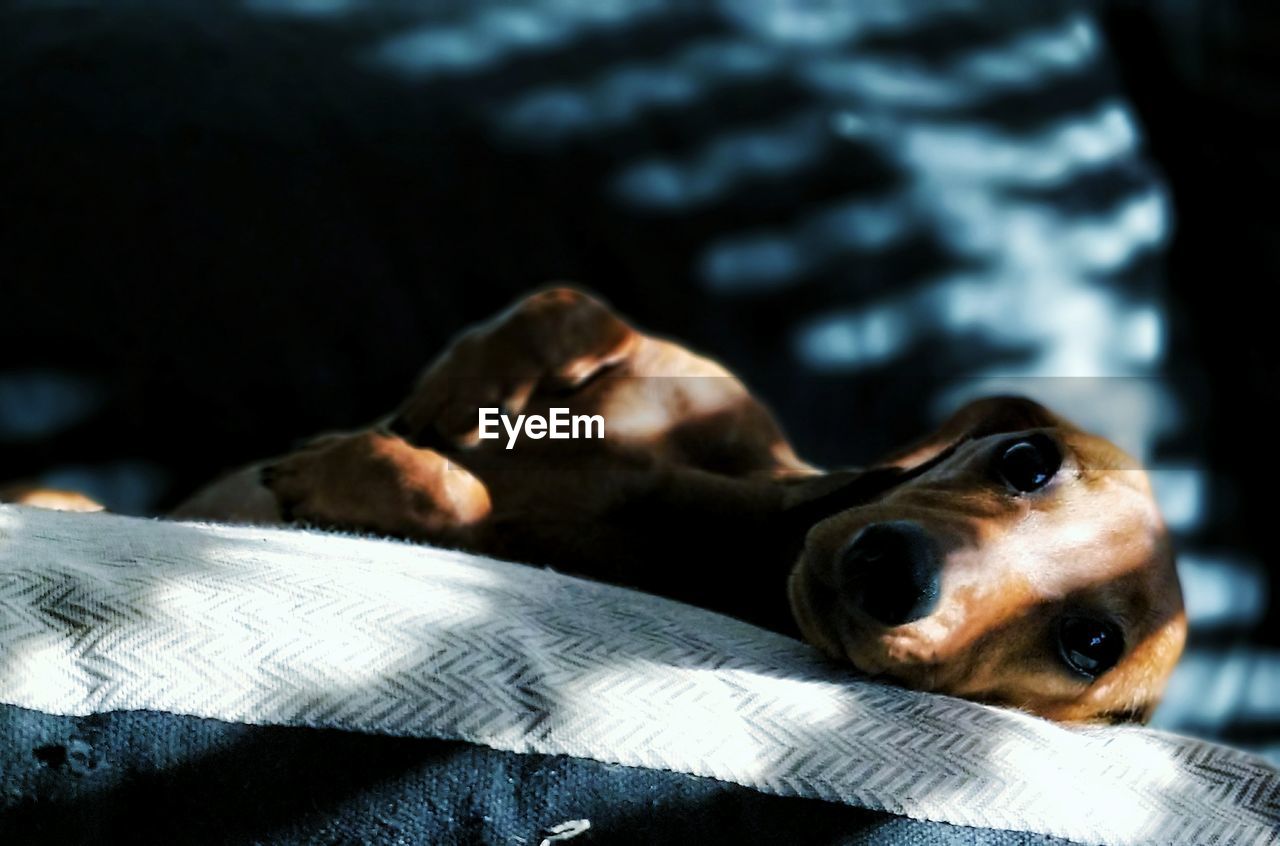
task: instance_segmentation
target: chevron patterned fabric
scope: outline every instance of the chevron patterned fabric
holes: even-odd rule
[[[0,703],[49,715],[78,716],[147,710],[256,726],[285,726],[455,741],[522,755],[552,755],[710,778],[775,796],[808,798],[922,820],[1108,844],[1280,842],[1280,773],[1246,753],[1150,730],[1125,728],[1072,730],[1012,712],[876,684],[831,666],[802,644],[712,613],[639,593],[461,553],[333,534],[161,522],[5,507],[0,509]]]

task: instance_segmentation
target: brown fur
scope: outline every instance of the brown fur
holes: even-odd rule
[[[295,453],[216,482],[177,511],[178,516],[261,521],[300,521],[444,544],[560,569],[659,593],[801,635],[833,657],[904,685],[1013,706],[1061,720],[1146,720],[1181,650],[1186,625],[1169,542],[1144,474],[1117,448],[1024,399],[992,398],[967,405],[930,437],[866,470],[825,473],[799,460],[768,411],[723,367],[671,342],[637,332],[596,300],[570,289],[553,289],[528,298],[497,318],[463,335],[426,371],[400,410],[365,430],[319,438]],[[924,619],[889,629],[841,606],[832,569],[841,549],[861,527],[883,519],[914,519],[941,545],[945,557],[940,605]],[[1065,461],[1053,484],[1035,496],[1017,497],[991,484],[985,469],[996,442],[1027,429],[1053,433],[1064,449]],[[1060,615],[1082,609],[1103,612],[1122,625],[1128,649],[1118,665],[1092,682],[1068,671],[1053,647],[1052,628]],[[477,409],[484,405],[543,415],[553,406],[605,417],[605,440],[520,440],[514,449],[476,438]]]

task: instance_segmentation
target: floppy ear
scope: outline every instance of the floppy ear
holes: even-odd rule
[[[1026,398],[1009,396],[995,396],[969,402],[954,413],[933,433],[863,469],[834,471],[815,477],[805,477],[788,482],[784,502],[785,525],[800,530],[840,511],[868,503],[890,489],[928,470],[935,464],[946,459],[953,449],[966,440],[999,433],[1046,427],[1071,426],[1067,422],[1039,404]]]
[[[783,480],[784,494],[782,514],[784,531],[796,532],[801,539],[814,524],[841,511],[869,502],[901,481],[908,471],[891,466],[876,468],[832,471],[816,476]]]
[[[971,401],[952,414],[936,431],[874,463],[872,468],[898,468],[907,472],[933,461],[964,441],[1000,433],[1047,427],[1074,427],[1038,403],[1026,398],[1014,396],[994,396]]]

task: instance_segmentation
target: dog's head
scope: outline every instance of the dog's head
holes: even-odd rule
[[[798,494],[792,510],[813,522],[790,580],[790,602],[800,628],[809,642],[871,674],[885,676],[908,686],[1015,707],[1055,719],[1078,721],[1145,721],[1153,711],[1185,640],[1185,618],[1170,542],[1144,472],[1113,444],[1079,429],[1030,400],[1000,397],[972,402],[947,421],[937,433],[870,470]]]

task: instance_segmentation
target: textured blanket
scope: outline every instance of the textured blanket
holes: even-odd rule
[[[772,821],[850,833],[901,819],[1105,844],[1280,842],[1280,775],[1260,760],[1232,750],[1140,728],[1073,730],[1012,712],[871,683],[826,662],[805,645],[700,609],[551,572],[437,549],[322,533],[172,523],[2,507],[0,523],[0,735],[6,774],[0,787],[0,823],[28,833],[60,833],[70,820],[109,821],[113,812],[171,788],[227,801],[242,778],[253,793],[216,818],[244,839],[386,840],[456,842],[538,842],[534,819],[551,826],[582,807],[654,811],[678,794],[696,819],[700,798],[715,794],[717,812],[758,833],[769,829],[770,814],[749,797],[791,797]],[[633,814],[613,832],[590,829],[601,843],[620,841],[652,821]],[[735,802],[752,810],[725,814]]]

